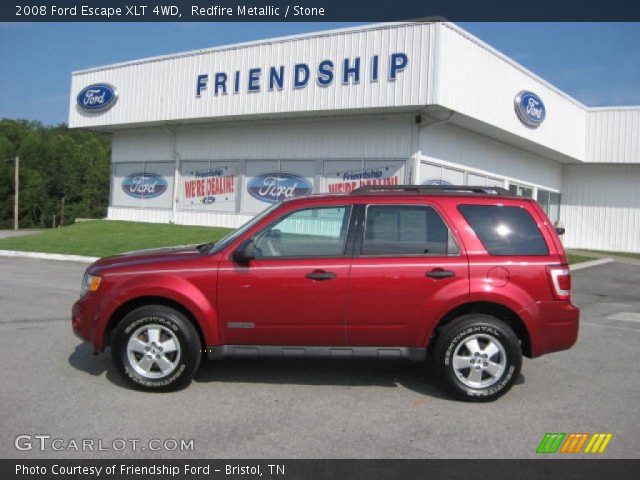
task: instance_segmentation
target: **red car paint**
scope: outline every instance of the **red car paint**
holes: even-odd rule
[[[322,195],[295,198],[286,201],[218,253],[199,252],[195,247],[169,249],[120,255],[99,260],[88,268],[88,273],[102,278],[98,291],[85,294],[73,307],[72,324],[75,334],[92,343],[95,351],[102,351],[110,342],[110,331],[129,309],[144,303],[165,302],[180,306],[196,323],[206,346],[235,345],[326,345],[427,347],[439,323],[453,312],[479,302],[511,312],[523,327],[521,334],[525,355],[533,357],[571,347],[577,339],[579,311],[567,298],[556,295],[548,269],[567,268],[566,255],[551,223],[535,201],[518,197],[464,194],[385,194]],[[453,234],[460,251],[458,256],[348,256],[337,258],[254,259],[246,266],[235,262],[232,255],[241,243],[287,213],[312,206],[377,205],[429,205],[438,212]],[[489,254],[459,209],[459,205],[503,205],[523,208],[531,215],[541,232],[550,253],[542,256],[497,256]],[[328,282],[309,279],[306,274],[317,270],[335,272],[335,278]],[[428,278],[424,273],[451,270],[455,274],[448,278]],[[229,328],[229,323],[244,322],[248,319],[256,326],[250,329]],[[563,286],[570,280],[563,277]]]

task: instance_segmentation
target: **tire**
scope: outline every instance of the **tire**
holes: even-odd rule
[[[192,323],[180,311],[161,305],[150,305],[135,309],[125,316],[114,331],[112,339],[112,359],[118,371],[129,384],[145,390],[171,390],[180,388],[189,384],[199,365],[202,357],[200,338]]]
[[[522,352],[519,340],[511,328],[504,322],[492,316],[483,314],[470,314],[459,317],[445,326],[437,337],[432,360],[439,379],[445,389],[456,398],[467,401],[478,402],[493,401],[506,393],[513,385],[520,371],[522,363]]]

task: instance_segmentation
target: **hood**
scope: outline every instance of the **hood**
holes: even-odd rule
[[[157,263],[162,263],[176,261],[182,261],[207,255],[206,251],[201,252],[197,250],[197,245],[191,245],[187,246],[181,246],[134,251],[100,259],[91,265],[88,270],[92,273],[97,273],[106,269],[121,267],[126,267]]]

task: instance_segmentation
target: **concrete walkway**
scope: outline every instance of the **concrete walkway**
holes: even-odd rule
[[[14,237],[29,235],[41,232],[41,230],[35,229],[30,229],[26,230],[0,230],[0,239]]]
[[[594,257],[595,258],[610,258],[616,262],[625,263],[627,264],[640,266],[640,258],[636,258],[618,255],[606,253],[601,253],[590,251],[567,249],[567,253],[571,253],[577,255]]]

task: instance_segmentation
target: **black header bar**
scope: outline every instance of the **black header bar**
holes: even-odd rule
[[[640,21],[640,2],[633,0],[540,0],[524,2],[513,0],[294,0],[129,0],[3,0],[0,4],[0,21],[5,22],[235,22],[267,21],[316,22],[328,21],[377,22],[415,20],[439,18],[454,21]]]

